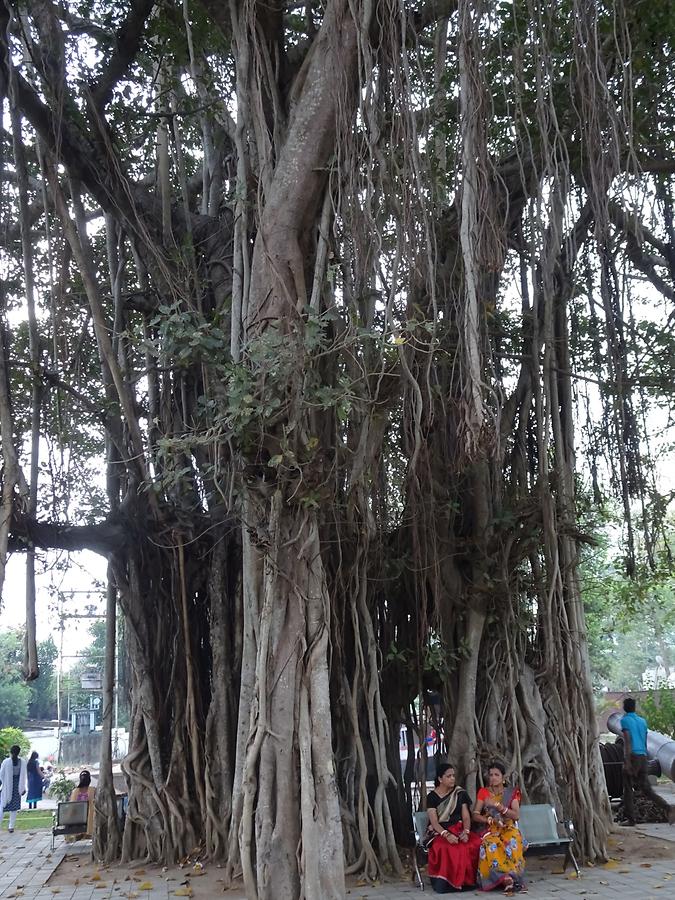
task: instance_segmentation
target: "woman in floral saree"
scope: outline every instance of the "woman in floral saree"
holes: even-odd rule
[[[520,800],[520,791],[516,788],[506,787],[504,783],[505,767],[497,761],[490,766],[488,774],[489,787],[480,789],[473,810],[473,820],[481,826],[482,838],[479,852],[478,875],[477,881],[479,889],[484,891],[503,889],[506,894],[526,892],[524,850],[524,843],[518,824]]]
[[[429,818],[429,826],[423,842],[428,850],[428,872],[434,892],[449,893],[475,886],[478,858],[478,842],[470,831],[470,799],[465,790],[457,785],[455,769],[451,765],[443,764],[438,767],[435,789],[427,795],[427,807]]]

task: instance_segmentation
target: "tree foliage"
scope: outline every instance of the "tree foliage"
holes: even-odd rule
[[[3,457],[0,563],[13,548],[27,553],[27,676],[38,670],[32,615],[36,559],[43,550],[93,549],[109,560],[109,634],[119,598],[129,655],[132,745],[125,767],[131,801],[121,846],[108,763],[102,767],[95,847],[100,855],[173,859],[203,841],[207,854],[225,861],[226,882],[241,872],[249,897],[343,897],[345,869],[373,876],[402,869],[396,845],[408,839],[412,785],[400,774],[399,727],[426,733],[426,718],[442,711],[440,743],[473,791],[489,758],[500,754],[520,780],[527,799],[551,801],[573,816],[583,857],[603,859],[610,816],[594,734],[591,676],[579,571],[584,507],[614,497],[621,507],[625,569],[653,566],[667,503],[655,485],[652,429],[670,402],[668,329],[674,292],[672,73],[673,14],[659,4],[568,0],[484,4],[471,0],[307,3],[65,2],[3,3],[0,78],[12,130],[1,135],[4,181],[0,421]],[[114,662],[107,639],[104,727],[110,729]]]
[[[28,718],[42,719],[55,717],[56,703],[55,662],[57,655],[57,649],[51,637],[37,645],[37,655],[40,665],[40,677],[28,685],[23,676],[24,644],[23,632],[13,629],[0,633],[0,727],[14,726],[23,727]]]

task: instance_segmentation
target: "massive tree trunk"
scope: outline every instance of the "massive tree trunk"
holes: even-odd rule
[[[243,800],[239,827],[241,860],[245,886],[250,896],[287,898],[308,897],[338,898],[344,896],[342,836],[332,745],[328,663],[330,608],[315,512],[293,504],[277,487],[267,502],[248,502],[245,556],[262,567],[254,576],[258,591],[249,593],[251,634],[244,643],[243,670],[255,670],[242,775]]]
[[[347,2],[330,5],[305,64],[306,69],[283,139],[275,148],[276,166],[264,174],[264,201],[252,257],[249,292],[237,306],[243,310],[244,355],[262,404],[268,371],[260,364],[260,352],[279,351],[274,391],[284,404],[284,421],[256,438],[264,451],[248,461],[260,474],[246,479],[244,513],[244,594],[249,625],[245,630],[242,665],[248,681],[245,709],[250,708],[248,732],[238,751],[242,797],[240,816],[233,817],[231,828],[238,831],[242,871],[248,895],[261,898],[340,897],[344,895],[342,832],[333,758],[328,660],[331,621],[330,598],[322,557],[317,512],[305,499],[306,485],[295,470],[311,438],[303,371],[313,363],[304,342],[304,323],[310,299],[313,230],[326,184],[326,170],[337,131],[339,104],[352,102],[356,60],[356,26]],[[244,71],[239,71],[252,95],[261,98],[261,106],[243,106],[238,112],[263,151],[267,84],[258,81],[260,70]],[[235,35],[241,60],[250,51],[259,22],[242,12]]]

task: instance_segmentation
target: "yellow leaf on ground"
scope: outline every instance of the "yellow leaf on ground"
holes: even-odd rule
[[[147,891],[152,890],[153,885],[152,884],[152,883],[148,881],[144,881],[138,885],[138,889]]]
[[[173,893],[177,896],[188,897],[193,897],[193,892],[191,887],[180,887]]]

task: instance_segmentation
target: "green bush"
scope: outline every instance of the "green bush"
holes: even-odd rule
[[[21,749],[21,755],[24,756],[30,751],[30,743],[24,732],[17,728],[12,727],[0,728],[0,761],[10,755],[10,748],[17,744]]]
[[[69,801],[72,791],[77,786],[73,781],[66,777],[62,769],[56,777],[52,779],[48,792],[48,796],[60,802]]]
[[[641,701],[639,710],[646,720],[650,729],[675,738],[675,691],[664,689],[651,691]]]

